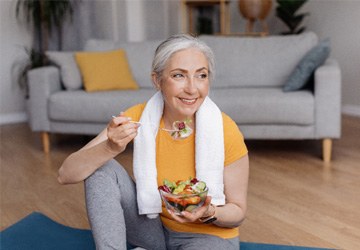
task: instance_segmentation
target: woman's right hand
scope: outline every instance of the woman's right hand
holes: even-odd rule
[[[73,153],[66,158],[59,170],[59,174],[58,179],[59,183],[64,184],[77,183],[84,180],[102,166],[108,161],[124,151],[128,143],[136,137],[139,124],[128,122],[132,119],[124,116],[122,112],[120,115],[112,119],[104,130],[97,136],[81,149]]]
[[[128,117],[125,117],[123,113],[120,113],[120,115],[116,117],[113,118],[109,123],[107,127],[107,144],[110,150],[116,155],[122,152],[126,149],[127,144],[131,141],[136,137],[138,128],[140,127],[140,123],[134,123],[128,122],[132,119]]]

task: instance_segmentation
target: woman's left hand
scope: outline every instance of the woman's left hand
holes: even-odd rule
[[[173,218],[177,221],[181,223],[191,223],[196,222],[200,219],[199,218],[205,217],[210,215],[208,213],[211,202],[211,198],[212,197],[208,196],[203,204],[204,205],[196,209],[191,212],[185,211],[181,212],[181,215],[177,215],[174,213],[170,211],[169,212]]]
[[[208,196],[203,206],[194,210],[190,213],[185,211],[180,215],[176,215],[170,211],[169,212],[175,220],[181,223],[196,223],[201,218],[215,215],[217,219],[213,224],[220,227],[231,228],[238,227],[245,218],[246,208],[246,202],[249,171],[249,160],[247,155],[225,167],[224,174],[224,187],[226,199],[226,205],[215,207],[211,204],[211,197]]]

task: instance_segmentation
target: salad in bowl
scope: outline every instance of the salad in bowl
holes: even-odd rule
[[[195,178],[190,178],[187,180],[179,180],[175,182],[170,181],[166,179],[163,181],[163,185],[158,187],[161,197],[167,209],[178,215],[180,215],[182,211],[186,211],[191,212],[195,209],[203,205],[207,197],[208,189],[205,182],[199,180]]]

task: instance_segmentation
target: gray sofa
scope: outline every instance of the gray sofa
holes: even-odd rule
[[[318,43],[318,38],[312,31],[300,35],[284,36],[271,36],[263,38],[241,37],[204,36],[200,37],[214,50],[216,58],[216,76],[210,91],[210,96],[220,108],[234,119],[247,139],[318,139],[323,141],[323,157],[325,161],[330,161],[332,139],[340,137],[341,131],[340,113],[341,77],[339,66],[334,59],[327,59],[325,63],[316,69],[313,89],[306,89],[289,92],[284,92],[282,87],[296,66],[305,54]],[[29,114],[29,122],[32,130],[42,132],[44,151],[49,152],[49,133],[85,134],[94,135],[100,132],[108,122],[111,116],[137,103],[145,102],[155,92],[150,79],[150,69],[154,50],[160,41],[149,41],[138,43],[122,43],[114,41],[93,39],[88,41],[84,49],[88,51],[102,51],[122,48],[126,50],[130,66],[134,77],[140,87],[138,90],[87,92],[82,89],[74,90],[66,90],[62,87],[60,70],[56,67],[52,66],[31,70],[28,74],[30,94],[28,106]]]

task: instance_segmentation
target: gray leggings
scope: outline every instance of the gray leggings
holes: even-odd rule
[[[126,249],[126,241],[132,245],[144,248],[150,250],[175,249],[192,249],[197,250],[206,249],[239,249],[239,238],[228,239],[224,239],[214,236],[203,234],[180,233],[164,228],[159,218],[153,219],[149,219],[143,215],[138,215],[136,196],[136,187],[133,181],[123,167],[116,160],[110,160],[89,177],[85,182],[86,203],[88,216],[97,249]]]

